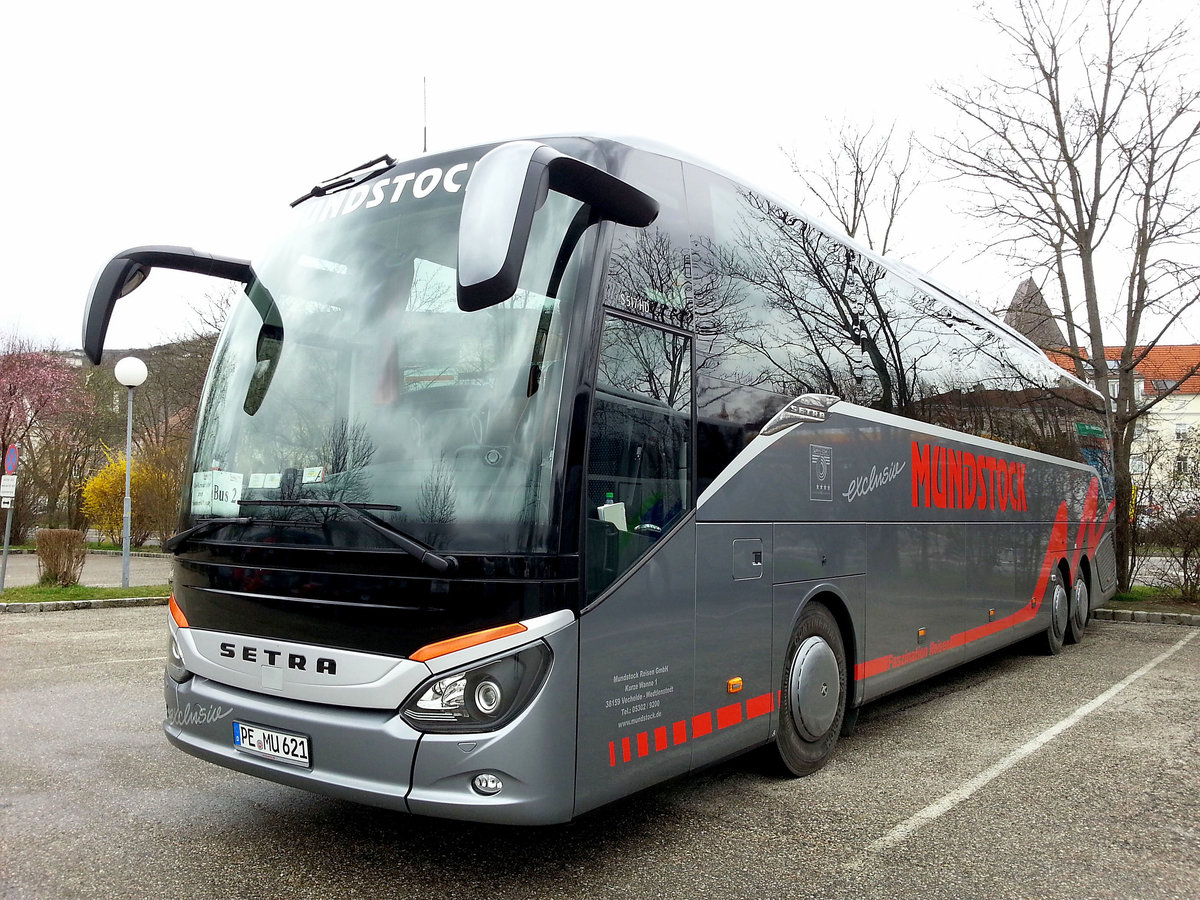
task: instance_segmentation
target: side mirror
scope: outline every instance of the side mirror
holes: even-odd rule
[[[503,302],[515,293],[528,242],[534,214],[551,189],[589,204],[599,217],[634,227],[647,227],[658,216],[659,202],[633,186],[595,167],[537,142],[519,141],[500,145],[482,157],[474,168],[466,186],[459,228],[457,299],[460,310],[475,311]]]
[[[261,325],[256,344],[256,364],[247,388],[243,409],[246,414],[252,416],[256,414],[264,399],[276,371],[282,351],[284,339],[284,331],[282,325],[274,322],[265,322]]]
[[[112,311],[117,300],[133,291],[148,277],[151,269],[157,267],[197,273],[241,282],[247,284],[253,279],[253,272],[249,261],[200,253],[190,248],[165,246],[146,246],[127,250],[113,258],[99,273],[91,288],[85,309],[82,335],[83,349],[93,364],[99,364]]]

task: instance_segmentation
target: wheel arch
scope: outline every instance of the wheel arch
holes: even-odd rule
[[[859,642],[850,610],[850,600],[835,586],[828,583],[822,583],[813,587],[796,609],[785,634],[792,635],[805,608],[811,603],[818,602],[825,606],[832,613],[841,634],[846,662],[846,695],[848,708],[861,705],[861,683],[856,681],[854,674],[856,665],[859,660],[858,651]]]

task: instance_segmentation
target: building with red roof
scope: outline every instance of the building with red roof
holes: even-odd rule
[[[1154,404],[1140,421],[1130,470],[1136,475],[1144,471],[1145,461],[1142,455],[1151,436],[1156,436],[1166,443],[1181,440],[1193,429],[1195,434],[1200,434],[1200,344],[1180,345],[1159,344],[1152,347],[1138,346],[1134,348],[1134,395],[1139,406]],[[1104,347],[1110,373],[1110,394],[1116,394],[1116,380],[1123,347]],[[1057,364],[1069,372],[1075,373],[1075,358],[1064,351],[1047,350],[1047,355]],[[1174,462],[1176,466],[1200,465],[1200,460],[1191,460],[1181,457]],[[1087,359],[1087,351],[1081,348],[1077,356]],[[1088,381],[1092,382],[1090,366],[1086,366]]]

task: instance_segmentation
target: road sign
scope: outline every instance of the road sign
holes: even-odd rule
[[[5,475],[0,478],[0,498],[10,498],[15,497],[15,493],[17,481],[17,475]]]
[[[9,497],[0,498],[0,509],[7,509],[12,508],[13,498]]]
[[[11,475],[16,473],[18,465],[18,448],[15,444],[9,446],[6,451],[4,474]]]

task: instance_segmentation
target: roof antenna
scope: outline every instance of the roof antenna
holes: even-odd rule
[[[427,119],[427,77],[423,76],[423,153],[427,153],[428,149],[427,134],[428,134]]]

